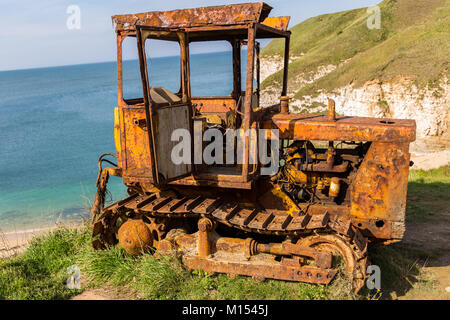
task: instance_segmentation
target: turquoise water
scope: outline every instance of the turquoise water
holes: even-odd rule
[[[18,230],[51,224],[59,220],[78,219],[86,215],[95,194],[95,183],[98,171],[97,158],[103,152],[115,152],[113,133],[113,109],[117,103],[116,62],[0,72],[0,231]],[[192,55],[191,63],[192,95],[229,95],[232,90],[232,77],[231,54],[227,53]],[[179,87],[178,57],[151,58],[151,85],[164,86],[173,90]],[[125,96],[131,98],[142,96],[142,92],[137,61],[126,61],[124,65]],[[112,177],[109,186],[112,196],[111,201],[116,201],[125,196],[125,189],[120,178]]]

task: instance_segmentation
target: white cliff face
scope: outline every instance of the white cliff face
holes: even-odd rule
[[[305,112],[312,113],[326,110],[327,98],[333,98],[336,103],[336,112],[341,115],[403,119],[416,119],[417,139],[412,146],[412,150],[423,151],[441,149],[450,149],[450,81],[446,78],[441,79],[438,87],[420,89],[409,79],[402,77],[397,77],[388,81],[380,81],[376,80],[365,83],[362,87],[356,88],[351,84],[334,90],[331,94],[323,92],[314,97],[306,96],[301,99],[295,99],[291,101],[291,112]],[[305,85],[314,81],[334,70],[336,66],[322,66],[310,79],[296,79],[296,85],[289,83],[289,87],[291,96]],[[262,104],[267,105],[275,103],[280,91],[279,88],[268,88],[262,95]]]
[[[283,68],[283,58],[278,55],[274,55],[276,56],[271,56],[263,58],[260,61],[260,74],[261,82],[263,82],[266,78],[275,73],[279,71]]]
[[[328,65],[326,66],[320,66],[314,73],[304,74],[298,75],[295,80],[294,83],[290,82],[288,86],[288,96],[293,96],[298,90],[307,85],[311,83],[333,71],[337,68],[335,65]],[[276,60],[279,59],[283,59],[279,56],[273,56],[275,57],[266,58],[261,60],[261,82],[263,81],[272,74],[282,70],[283,66],[282,60]],[[267,88],[262,92],[261,103],[262,106],[265,107],[273,105],[279,103],[279,99],[281,91],[281,88],[275,87],[271,87]],[[293,57],[290,59],[290,63],[298,58],[299,57]],[[275,71],[269,74],[269,73],[269,72]],[[346,63],[347,61],[342,63]]]
[[[260,72],[261,82],[263,82],[266,78],[275,73],[283,69],[284,65],[284,59],[282,56],[278,55],[273,55],[275,56],[270,56],[262,58],[261,57],[260,64]],[[289,58],[289,63],[290,63],[300,57],[293,56]]]

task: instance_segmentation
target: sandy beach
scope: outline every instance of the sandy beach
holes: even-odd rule
[[[34,237],[35,237],[44,235],[57,227],[42,228],[18,231],[4,233],[0,233],[0,258],[4,259],[16,254],[20,253],[26,246],[29,241]]]
[[[411,152],[411,160],[415,163],[409,170],[427,170],[436,169],[443,166],[450,164],[450,150],[443,150],[438,152],[426,153],[417,153]]]
[[[83,224],[80,222],[77,223],[73,222],[68,222],[64,223],[59,223],[54,225],[54,226],[15,231],[5,232],[0,232],[0,259],[5,259],[12,256],[20,253],[26,248],[28,243],[35,237],[43,236],[56,229],[59,227],[80,228]]]

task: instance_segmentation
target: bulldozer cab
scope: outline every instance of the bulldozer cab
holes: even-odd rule
[[[285,96],[287,91],[287,73],[290,33],[287,29],[290,17],[268,17],[271,7],[263,3],[255,3],[160,12],[151,12],[143,14],[114,16],[113,20],[117,25],[116,30],[118,39],[119,103],[118,111],[120,150],[119,160],[122,164],[124,182],[129,181],[159,185],[168,183],[182,185],[217,186],[221,187],[250,189],[258,174],[259,164],[248,160],[258,154],[257,146],[250,148],[252,136],[248,135],[249,129],[259,127],[255,112],[259,107],[260,86],[259,39],[281,38],[285,40],[285,52],[284,81],[281,96]],[[233,90],[229,96],[192,96],[190,64],[191,60],[190,46],[197,42],[213,42],[226,40],[232,48]],[[152,47],[145,45],[152,39],[167,41],[178,44],[180,56],[180,88],[178,92],[171,92],[167,88],[152,86],[152,68],[146,59]],[[200,159],[206,145],[203,141],[203,132],[211,127],[224,133],[231,128],[243,136],[243,152],[234,155],[234,163],[213,163],[206,164]],[[122,91],[122,75],[121,46],[124,39],[131,36],[136,37],[138,50],[143,95],[143,99],[124,100]],[[174,162],[172,158],[172,149],[180,143],[175,132],[184,133],[188,137],[191,150],[188,161]],[[279,108],[278,104],[271,108]]]

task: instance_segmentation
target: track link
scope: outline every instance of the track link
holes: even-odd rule
[[[367,240],[356,228],[352,227],[351,221],[337,217],[333,218],[326,211],[322,214],[311,215],[293,216],[283,212],[268,212],[263,209],[252,209],[244,208],[237,202],[226,202],[220,198],[208,198],[199,196],[191,198],[186,197],[177,199],[170,197],[159,197],[155,194],[145,195],[134,194],[104,209],[95,221],[93,231],[93,236],[99,235],[111,227],[112,223],[120,216],[127,212],[132,211],[152,217],[177,218],[184,218],[204,216],[231,227],[254,233],[288,236],[299,236],[322,230],[330,229],[354,242],[358,249],[358,255],[362,258],[367,252]]]

